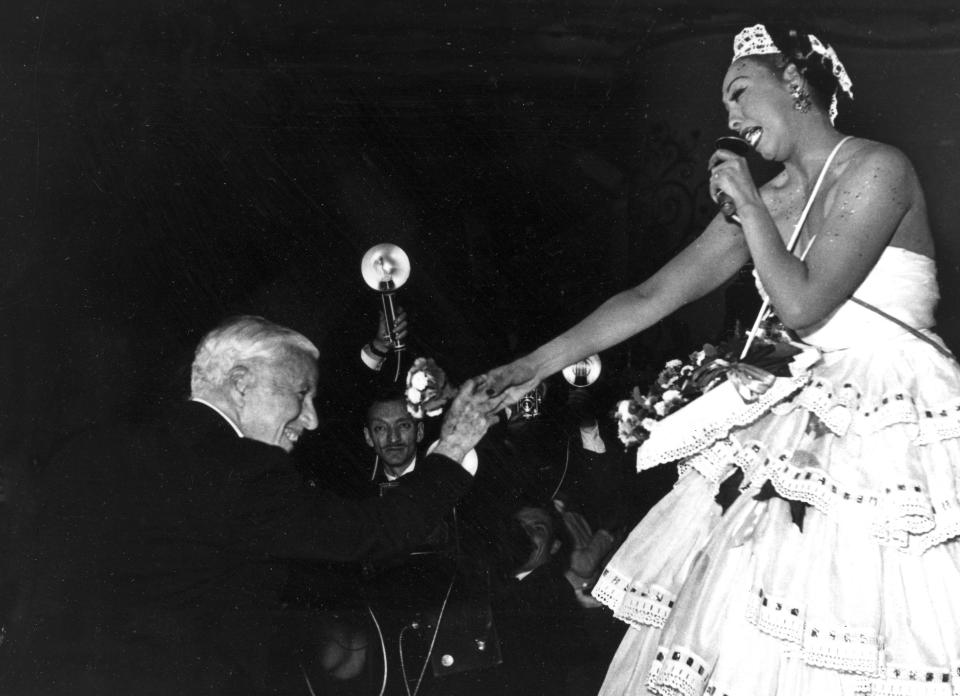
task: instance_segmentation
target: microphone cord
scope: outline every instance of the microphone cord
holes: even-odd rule
[[[568,436],[566,442],[566,450],[564,468],[560,479],[556,487],[550,497],[550,500],[553,500],[559,492],[567,474],[570,456],[571,446],[570,441],[572,436]]]
[[[420,673],[413,691],[411,693],[406,673],[403,656],[403,633],[411,626],[406,626],[401,631],[399,641],[399,651],[401,667],[405,687],[408,696],[417,696],[419,690],[433,651],[446,606],[448,602],[456,576],[454,575],[451,579],[438,615],[429,647],[422,666]]]
[[[375,615],[371,607],[368,604],[367,608],[375,626],[378,634],[381,646],[381,651],[383,662],[383,674],[381,688],[378,696],[383,696],[386,690],[388,678],[388,668],[387,651],[384,637],[382,631]]]

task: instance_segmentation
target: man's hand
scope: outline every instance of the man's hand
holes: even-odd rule
[[[602,564],[615,544],[615,538],[605,530],[593,531],[585,518],[578,513],[567,511],[561,501],[555,501],[555,506],[560,513],[573,544],[573,548],[570,554],[570,563],[564,575],[574,589],[577,600],[582,606],[590,608],[600,605],[590,595],[590,591],[598,578]]]
[[[379,313],[378,327],[375,337],[371,340],[371,344],[374,348],[382,353],[386,353],[392,346],[388,324],[382,309]],[[408,331],[407,315],[403,308],[397,306],[397,321],[394,329],[398,340],[403,344],[407,337]]]
[[[497,418],[493,412],[497,402],[485,393],[482,383],[472,379],[464,383],[452,403],[442,423],[439,442],[433,451],[446,456],[458,462],[462,462],[464,457],[479,441]]]

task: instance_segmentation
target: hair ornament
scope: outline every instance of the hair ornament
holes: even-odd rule
[[[760,23],[741,30],[734,39],[734,51],[731,63],[748,56],[767,55],[782,53],[775,43],[764,25]],[[824,58],[829,59],[832,71],[840,87],[849,98],[853,100],[852,81],[833,47],[822,43],[814,34],[806,34],[813,52]],[[838,112],[837,105],[837,93],[833,93],[829,109],[829,116],[832,124],[835,120]]]
[[[762,23],[759,23],[750,27],[746,27],[738,33],[734,39],[734,52],[731,63],[748,56],[777,54],[781,52]]]

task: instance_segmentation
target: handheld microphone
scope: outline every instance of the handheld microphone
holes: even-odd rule
[[[716,139],[715,144],[715,149],[722,149],[730,151],[739,156],[744,157],[751,151],[751,147],[747,141],[737,136],[724,136]],[[736,207],[732,198],[725,192],[721,190],[717,192],[717,200],[722,213],[728,219],[739,223],[739,219],[736,214]]]

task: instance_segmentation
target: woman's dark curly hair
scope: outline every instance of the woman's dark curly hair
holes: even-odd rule
[[[780,55],[760,56],[750,56],[760,60],[776,71],[781,71],[790,64],[794,64],[806,80],[812,101],[822,110],[827,111],[834,95],[842,91],[834,71],[835,66],[830,58],[814,51],[808,36],[811,32],[800,29],[769,24],[765,27],[779,51]]]

